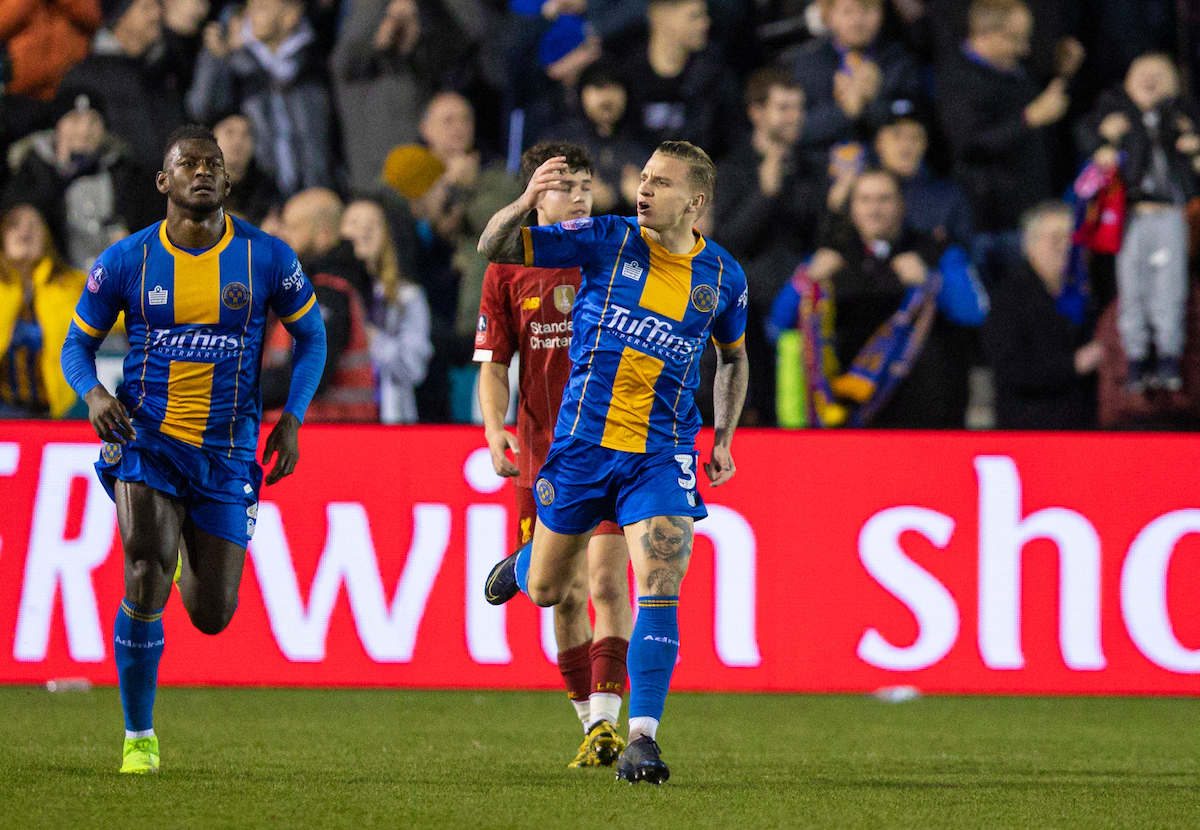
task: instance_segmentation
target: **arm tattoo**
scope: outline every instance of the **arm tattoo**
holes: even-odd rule
[[[522,200],[518,200],[499,211],[490,219],[479,239],[478,251],[493,263],[508,264],[525,264],[524,244],[521,231],[521,225],[529,212],[525,207]]]
[[[739,420],[747,393],[749,376],[747,355],[744,346],[740,346],[736,349],[728,351],[717,349],[718,364],[714,382],[714,407],[716,440],[728,445]]]

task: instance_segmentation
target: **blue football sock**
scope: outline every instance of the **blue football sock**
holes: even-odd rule
[[[661,720],[669,687],[679,648],[679,632],[677,615],[678,597],[646,596],[638,599],[638,615],[630,640],[627,658],[630,686],[629,719],[645,717]]]
[[[516,562],[515,575],[518,586],[522,592],[528,595],[528,576],[531,559],[532,542],[528,542],[515,554]]]
[[[143,609],[123,599],[119,608],[114,627],[114,652],[118,673],[120,692],[125,718],[126,730],[130,732],[144,732],[153,729],[153,708],[156,690],[158,666],[164,647],[163,609]]]

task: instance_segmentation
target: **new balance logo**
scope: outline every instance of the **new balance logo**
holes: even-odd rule
[[[635,281],[639,281],[645,269],[637,262],[632,260],[626,262],[622,268],[622,275]]]
[[[148,292],[148,301],[151,306],[165,305],[168,300],[168,291],[157,285],[152,290]]]

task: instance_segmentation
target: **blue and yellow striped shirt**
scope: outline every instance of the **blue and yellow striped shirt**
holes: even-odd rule
[[[188,444],[246,460],[254,459],[261,413],[259,374],[268,309],[272,309],[285,324],[300,319],[316,304],[314,292],[293,251],[286,244],[240,220],[226,216],[226,232],[215,247],[195,255],[170,243],[162,221],[108,248],[96,262],[75,311],[73,326],[91,338],[102,339],[123,310],[131,348],[124,362],[124,382],[118,394],[137,428],[151,428]]]
[[[649,237],[634,218],[607,216],[523,229],[527,267],[581,267],[582,278],[572,314],[571,372],[556,426],[556,438],[569,435],[612,449],[641,453],[692,447],[702,421],[693,397],[699,382],[699,363],[709,336],[720,346],[731,349],[743,342],[747,313],[747,282],[742,268],[719,244],[698,235],[693,250],[684,255],[672,254]]]

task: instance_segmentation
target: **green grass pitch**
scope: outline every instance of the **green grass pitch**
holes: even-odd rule
[[[897,705],[857,696],[674,694],[659,735],[673,778],[662,787],[616,783],[610,769],[577,771],[565,769],[582,736],[564,694],[250,689],[162,689],[157,697],[156,726],[162,743],[163,771],[158,777],[118,777],[122,727],[116,690],[52,694],[35,687],[0,687],[0,827],[28,828],[409,828],[793,828],[1200,828],[1200,699],[931,697]]]

